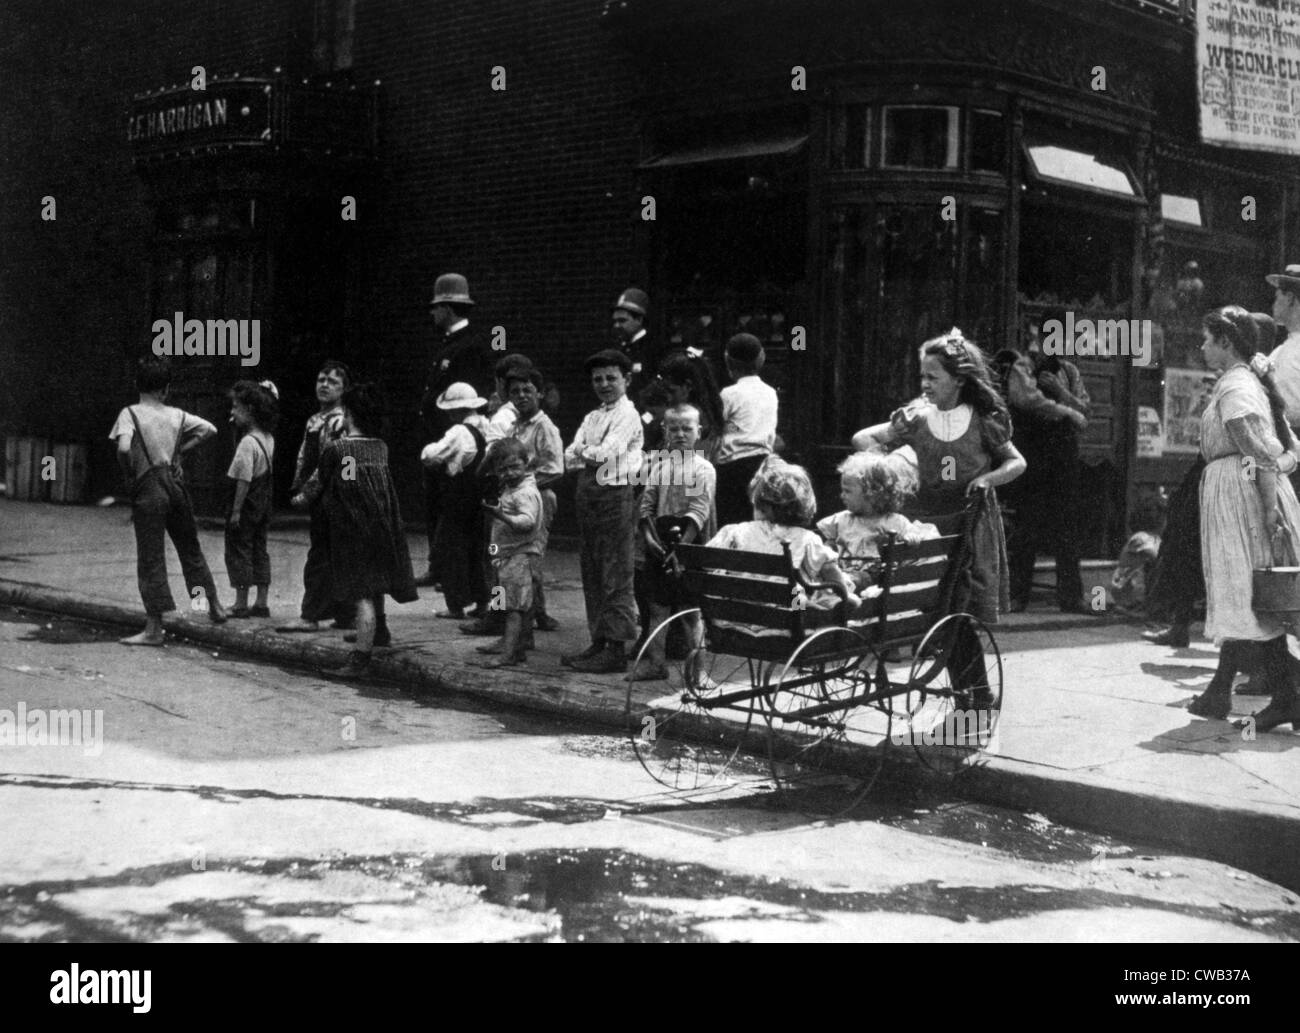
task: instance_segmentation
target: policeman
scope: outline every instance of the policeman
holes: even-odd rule
[[[471,327],[469,317],[474,303],[470,296],[466,277],[453,273],[445,273],[436,278],[430,310],[438,335],[430,363],[420,411],[424,444],[438,440],[447,429],[445,412],[437,407],[436,401],[448,387],[457,382],[470,384],[480,396],[486,397],[493,387],[493,358],[489,340]],[[432,563],[434,530],[439,516],[440,471],[425,469],[425,512],[429,545],[430,567]],[[434,582],[431,569],[426,569],[426,573],[415,581],[418,586],[432,586]]]
[[[644,386],[645,378],[653,377],[653,365],[654,355],[646,326],[648,317],[649,301],[648,295],[640,288],[630,287],[623,291],[615,302],[612,313],[613,327],[617,345],[632,361],[632,376],[628,396],[634,398],[634,389]]]

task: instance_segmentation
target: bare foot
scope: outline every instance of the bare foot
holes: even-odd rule
[[[502,653],[504,646],[500,640],[476,647],[476,651],[483,654],[493,655]]]
[[[527,658],[525,653],[516,653],[514,654],[505,654],[498,656],[484,665],[489,668],[499,668],[509,666],[522,665],[527,663]]]
[[[318,623],[314,621],[307,621],[299,619],[288,624],[280,625],[275,628],[276,632],[289,633],[313,633],[319,631]]]
[[[125,638],[119,639],[119,643],[131,646],[148,646],[161,647],[165,640],[163,634],[152,635],[143,631],[135,635]]]

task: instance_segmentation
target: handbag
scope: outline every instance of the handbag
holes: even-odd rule
[[[1300,565],[1296,564],[1295,550],[1289,529],[1282,527],[1286,540],[1282,548],[1275,540],[1270,546],[1273,553],[1271,566],[1264,568],[1255,568],[1252,572],[1252,611],[1262,614],[1300,615]]]

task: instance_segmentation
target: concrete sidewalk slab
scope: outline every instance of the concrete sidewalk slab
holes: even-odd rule
[[[1148,842],[1155,841],[1256,872],[1296,890],[1300,887],[1300,735],[1267,733],[1250,742],[1226,722],[1205,722],[1187,715],[1184,704],[1209,681],[1218,653],[1203,640],[1182,651],[1155,647],[1142,640],[1131,622],[1032,612],[1011,616],[995,629],[1004,664],[1004,707],[995,754],[953,783],[953,791],[972,799],[1037,811],[1054,819]],[[375,652],[376,673],[422,691],[455,691],[514,706],[623,729],[627,686],[619,676],[583,676],[560,666],[558,657],[587,645],[576,554],[556,548],[547,558],[548,607],[562,625],[558,633],[537,634],[537,649],[524,667],[490,670],[474,647],[485,640],[459,635],[455,623],[431,617],[442,600],[427,589],[419,602],[389,610],[395,648]],[[70,507],[0,500],[0,603],[133,627],[142,623],[129,514],[125,508]],[[203,615],[184,612],[168,617],[166,628],[189,639],[281,663],[313,667],[338,666],[350,650],[337,630],[305,635],[277,635],[273,626],[297,615],[307,540],[304,527],[281,527],[271,533],[271,619],[210,624]],[[884,777],[922,778],[911,747],[892,746]],[[219,532],[203,529],[199,535],[219,586],[225,582]],[[664,693],[665,682],[638,683],[634,697],[641,705]],[[1263,706],[1264,698],[1238,694],[1235,705],[1242,715]],[[186,602],[174,555],[169,561],[176,600]],[[425,541],[411,536],[412,557],[423,560]]]

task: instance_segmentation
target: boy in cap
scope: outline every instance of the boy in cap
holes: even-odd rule
[[[748,490],[750,482],[774,447],[778,417],[778,398],[775,390],[758,376],[766,356],[758,338],[745,332],[731,337],[726,346],[725,361],[727,373],[736,382],[721,390],[723,426],[714,460],[717,477],[716,501],[718,525],[724,526],[749,520],[752,513]]]
[[[591,645],[581,653],[562,657],[562,664],[586,673],[621,673],[627,669],[626,645],[637,638],[637,615],[633,592],[634,540],[637,520],[634,487],[642,461],[643,433],[641,419],[626,394],[632,363],[623,352],[611,349],[592,354],[584,363],[600,405],[586,416],[565,453],[565,468],[580,471],[575,495],[581,542],[581,570]]]
[[[485,548],[485,522],[481,508],[478,472],[485,454],[487,421],[480,411],[487,403],[470,384],[458,382],[449,386],[437,399],[436,405],[452,423],[445,435],[422,451],[421,460],[426,468],[441,472],[440,509],[431,552],[431,571],[441,585],[448,610],[434,614],[438,617],[461,620],[465,606],[476,605],[475,617],[486,614],[487,594],[483,556]]]

